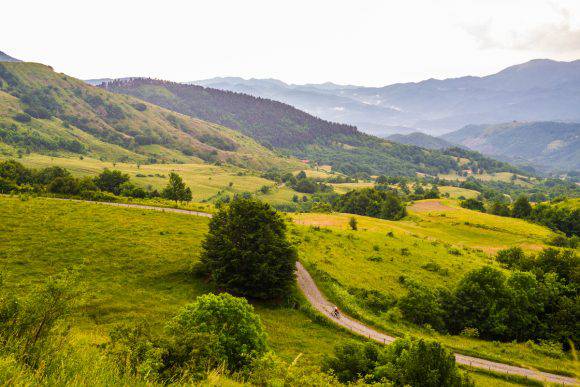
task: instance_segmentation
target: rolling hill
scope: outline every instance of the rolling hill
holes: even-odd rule
[[[183,115],[143,102],[132,97],[119,95],[88,85],[84,82],[63,74],[54,72],[50,67],[41,64],[4,62],[0,64],[0,153],[9,156],[25,153],[39,153],[55,155],[69,154],[86,155],[104,160],[146,163],[169,162],[197,162],[226,163],[256,169],[267,169],[273,166],[285,169],[299,167],[299,162],[279,155],[238,132],[220,125]]]
[[[550,122],[512,122],[496,125],[469,125],[457,131],[442,136],[442,139],[463,145],[471,149],[518,164],[529,164],[539,169],[550,171],[561,171],[580,170],[580,124],[576,123]]]
[[[103,83],[100,87],[112,92],[130,95],[180,113],[218,123],[240,131],[266,146],[295,157],[315,162],[321,165],[331,165],[334,170],[349,174],[358,173],[400,175],[413,175],[417,172],[435,174],[442,171],[462,169],[455,158],[442,152],[399,144],[362,133],[356,127],[322,120],[286,104],[245,94],[158,80],[140,78]],[[511,168],[504,165],[499,168]]]
[[[469,76],[439,80],[431,79],[415,83],[402,83],[379,87],[366,87],[331,85],[290,85],[274,80],[220,78],[191,82],[200,85],[241,92],[281,101],[328,120],[343,122],[358,126],[363,131],[378,135],[388,135],[394,133],[409,133],[408,127],[420,129],[427,134],[436,135],[459,129],[465,125],[477,123],[500,123],[515,120],[537,121],[558,120],[580,121],[580,60],[565,62],[540,59],[509,67],[495,74],[482,77]]]

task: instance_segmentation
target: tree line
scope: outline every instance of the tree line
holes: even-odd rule
[[[32,193],[41,194],[45,193],[69,197],[79,197],[87,200],[106,201],[115,201],[118,196],[143,199],[160,197],[178,202],[191,201],[192,197],[191,189],[185,185],[182,179],[178,174],[170,172],[168,185],[160,192],[156,190],[146,190],[132,182],[129,175],[118,170],[105,169],[94,177],[74,177],[67,169],[57,166],[52,166],[37,170],[28,168],[14,160],[0,161],[0,193]]]

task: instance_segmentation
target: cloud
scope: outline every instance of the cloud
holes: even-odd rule
[[[580,28],[574,28],[571,22],[572,18],[569,10],[552,5],[560,18],[557,22],[543,24],[527,30],[521,31],[511,29],[502,33],[495,28],[491,19],[483,23],[467,25],[462,25],[463,29],[475,38],[480,49],[487,49],[496,48],[516,50],[523,50],[538,51],[554,53],[569,53],[580,52]]]

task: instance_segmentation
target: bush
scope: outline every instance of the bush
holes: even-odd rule
[[[253,307],[243,298],[238,298],[224,293],[219,295],[209,294],[198,297],[194,303],[183,307],[168,325],[168,330],[173,342],[173,346],[179,347],[178,353],[191,356],[192,351],[198,347],[200,335],[204,336],[206,341],[212,343],[209,356],[214,358],[218,363],[225,363],[229,370],[238,370],[250,364],[265,353],[267,349],[266,334],[259,317],[254,311]]]
[[[77,195],[79,192],[78,180],[70,176],[64,177],[57,177],[52,180],[47,186],[48,192],[53,193],[67,195]]]
[[[125,174],[118,170],[114,170],[104,169],[95,179],[95,183],[99,189],[118,195],[120,194],[122,184],[127,182],[130,180],[129,175]]]
[[[31,118],[32,119],[30,115],[26,113],[18,113],[12,118],[17,121],[21,123],[27,123],[31,122]]]
[[[516,267],[520,267],[521,263],[525,260],[525,255],[523,251],[519,246],[510,248],[498,251],[496,255],[496,260],[502,264],[509,268]]]
[[[470,198],[460,202],[460,206],[467,209],[474,210],[482,212],[485,212],[485,208],[483,202],[480,201],[472,198]]]
[[[278,213],[267,204],[254,199],[236,197],[229,206],[223,206],[210,222],[209,231],[203,245],[202,261],[216,285],[236,293],[263,299],[277,298],[287,295],[294,284],[294,274],[297,252],[286,239],[286,225]]]
[[[393,382],[397,386],[437,387],[442,386],[474,386],[474,382],[460,372],[456,364],[454,355],[437,342],[422,339],[416,340],[406,338],[397,340],[386,348],[379,358],[379,365],[375,372],[375,378],[384,378]]]
[[[511,214],[512,217],[525,219],[530,217],[532,210],[532,208],[529,202],[527,197],[521,196],[514,202]]]
[[[366,383],[381,383],[390,382],[397,386],[423,386],[428,387],[451,386],[474,386],[473,382],[457,368],[454,355],[435,341],[405,339],[398,339],[383,349],[372,343],[363,344],[354,342],[347,342],[336,347],[332,357],[325,357],[323,361],[323,371],[333,373],[341,383],[350,383],[362,381]]]
[[[323,361],[323,370],[328,373],[332,373],[340,382],[345,383],[354,382],[368,375],[372,375],[376,366],[379,354],[379,349],[376,344],[368,343],[364,344],[357,342],[348,342],[339,345],[335,348],[333,357],[326,356]]]
[[[455,315],[454,321],[449,321],[456,324],[453,330],[458,333],[466,327],[474,327],[479,330],[481,337],[489,339],[498,339],[504,337],[508,329],[507,308],[510,303],[510,294],[506,284],[505,275],[500,271],[489,266],[469,272],[460,282],[455,292],[456,301],[448,313]]]
[[[442,330],[445,326],[443,318],[444,313],[437,294],[428,288],[417,284],[407,284],[408,288],[408,293],[398,300],[398,306],[402,313],[405,319],[419,325],[429,324],[438,330]]]
[[[351,191],[346,194],[339,197],[335,205],[335,209],[340,212],[376,217],[384,219],[397,220],[403,218],[406,214],[406,210],[404,205],[395,192],[378,190],[373,188],[365,188]]]

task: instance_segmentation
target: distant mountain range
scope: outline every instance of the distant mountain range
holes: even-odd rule
[[[380,87],[365,87],[336,85],[331,83],[299,85],[289,84],[273,79],[214,78],[190,83],[272,99],[287,103],[309,113],[327,120],[355,125],[365,132],[385,136],[395,133],[411,133],[417,131],[438,135],[459,129],[468,124],[487,122],[492,124],[513,121],[580,121],[580,61],[562,62],[544,59],[540,59],[509,67],[495,74],[482,77],[470,76],[440,80],[431,79],[416,83],[403,83]]]
[[[284,154],[326,165],[331,165],[333,169],[348,174],[362,173],[372,175],[380,174],[413,176],[417,172],[436,174],[446,171],[463,169],[457,159],[457,154],[425,149],[414,146],[402,145],[360,132],[354,126],[330,122],[313,116],[287,104],[246,94],[193,85],[150,79],[136,78],[130,80],[109,82],[99,86],[109,91],[132,96],[177,112],[232,128],[253,138],[263,145]],[[507,164],[484,158],[480,154],[473,156],[473,166],[490,171],[508,170],[512,171],[516,169]],[[334,86],[326,85],[327,89]]]
[[[511,122],[497,125],[469,125],[457,131],[443,135],[441,139],[454,143],[459,144],[488,155],[521,165],[527,164],[544,171],[580,171],[580,123],[544,122]]]
[[[5,53],[1,51],[0,52],[0,62],[21,62],[21,61],[17,59],[12,57]]]

